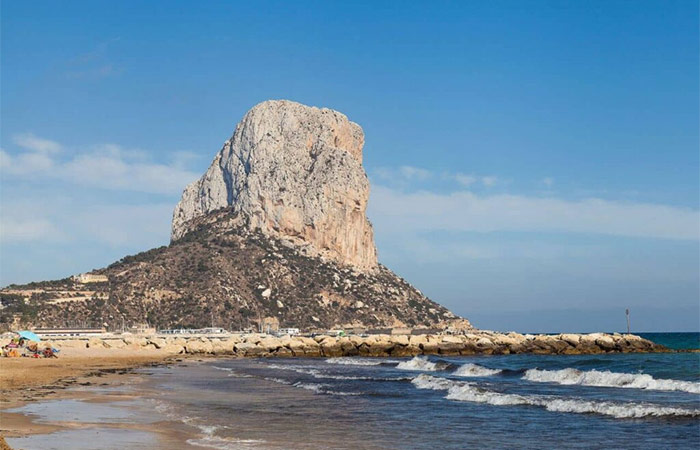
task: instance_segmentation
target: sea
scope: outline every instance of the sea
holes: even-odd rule
[[[460,357],[366,358],[222,359],[195,364],[149,369],[154,410],[199,431],[186,441],[189,446],[220,449],[357,449],[460,449],[471,448],[700,449],[700,352],[645,354],[464,356]],[[642,336],[674,349],[700,349],[700,333],[647,333]]]
[[[700,349],[700,333],[650,333],[643,336],[680,352],[647,354],[560,355],[521,355],[391,358],[285,358],[184,360],[167,366],[142,368],[116,385],[78,385],[62,397],[29,403],[10,412],[23,413],[36,421],[65,425],[61,431],[6,439],[13,448],[90,450],[145,449],[484,449],[700,449],[700,353],[689,351]]]

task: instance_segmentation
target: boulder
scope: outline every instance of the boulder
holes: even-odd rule
[[[369,355],[374,356],[388,356],[391,352],[395,345],[392,339],[392,336],[384,335],[376,335],[375,338],[375,342],[372,342],[369,347]]]
[[[235,344],[234,344],[227,340],[215,339],[211,339],[212,349],[212,353],[219,355],[228,354],[233,353],[233,348]]]
[[[118,349],[122,349],[127,347],[127,344],[121,339],[105,339],[102,344],[106,347],[104,348]]]
[[[275,337],[265,337],[258,342],[257,345],[263,348],[269,352],[274,352],[279,348],[283,346],[280,339]]]
[[[486,348],[492,348],[494,345],[493,341],[492,341],[486,337],[480,337],[476,342],[476,346],[481,349]]]
[[[161,349],[165,347],[168,343],[165,339],[161,338],[153,337],[149,339],[148,338],[148,343],[152,345],[157,349]]]
[[[191,340],[186,343],[185,348],[186,353],[193,354],[209,354],[213,353],[213,347],[210,341],[206,340],[202,340],[194,339],[196,340]]]
[[[595,340],[595,344],[602,349],[608,351],[615,350],[616,346],[616,344],[614,340],[611,336],[602,336]]]
[[[174,343],[168,343],[163,347],[161,349],[162,351],[169,354],[180,354],[185,352],[185,348],[182,345]]]
[[[581,336],[576,334],[561,334],[560,337],[563,341],[574,347],[578,345],[581,339]]]
[[[344,338],[339,339],[338,343],[340,344],[343,356],[355,356],[359,354],[359,352],[352,340],[346,337],[342,337]]]
[[[398,346],[408,346],[409,344],[409,336],[407,335],[393,335],[392,338],[393,343]]]
[[[335,357],[342,356],[343,354],[342,345],[334,338],[330,337],[320,342],[320,348],[322,356]]]
[[[275,351],[274,356],[281,357],[290,357],[294,356],[293,352],[288,348],[284,346],[280,347]]]
[[[254,343],[248,342],[242,342],[235,344],[234,349],[235,353],[243,356],[256,357],[265,355],[268,353],[267,349]]]

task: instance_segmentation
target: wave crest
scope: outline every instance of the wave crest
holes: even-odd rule
[[[401,362],[395,367],[402,370],[425,371],[434,371],[443,370],[447,365],[436,362],[431,361],[426,357],[416,356],[410,360]]]
[[[452,375],[464,377],[483,377],[495,375],[500,373],[503,371],[496,369],[492,369],[475,364],[468,363],[459,367]]]
[[[682,391],[692,393],[700,393],[700,383],[688,381],[663,379],[656,379],[647,374],[635,374],[593,370],[586,371],[570,368],[558,370],[552,370],[530,369],[525,372],[523,379],[534,382],[549,382],[564,385],[579,385],[603,387],[613,387],[671,391]]]
[[[573,398],[556,398],[548,396],[525,395],[496,392],[481,388],[472,383],[460,381],[456,381],[430,375],[422,374],[411,381],[418,389],[447,390],[446,399],[459,401],[488,404],[496,406],[502,406],[525,405],[542,407],[549,411],[586,414],[584,413],[592,413],[610,416],[617,418],[634,418],[671,416],[682,417],[700,417],[700,410],[693,410],[675,407],[641,403],[622,403],[591,401]]]

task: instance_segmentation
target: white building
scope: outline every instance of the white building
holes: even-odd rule
[[[296,335],[300,333],[300,330],[297,328],[282,328],[278,329],[277,334],[279,336],[287,335],[291,336]]]
[[[105,275],[94,274],[88,273],[83,273],[81,274],[75,275],[72,277],[73,281],[84,284],[91,283],[108,282],[108,277]]]

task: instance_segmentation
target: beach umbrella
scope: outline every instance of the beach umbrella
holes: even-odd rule
[[[26,331],[20,331],[18,332],[19,336],[26,339],[30,341],[39,342],[41,341],[40,337],[36,334],[34,332],[28,331],[24,330]]]

